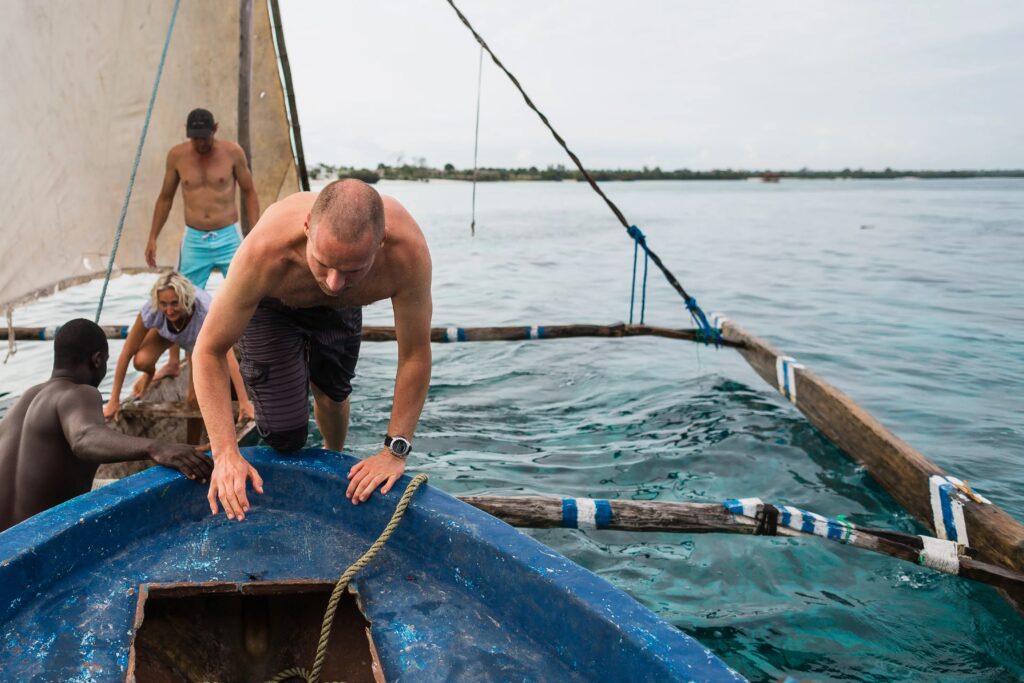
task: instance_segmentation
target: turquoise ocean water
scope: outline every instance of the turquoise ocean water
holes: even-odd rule
[[[608,183],[605,187],[706,311],[722,311],[841,388],[914,446],[1021,520],[1024,512],[1024,180],[898,181],[689,182]],[[715,502],[753,495],[870,525],[920,533],[924,530],[734,353],[670,339],[591,339],[435,346],[433,382],[415,442],[412,466],[451,493],[539,494],[646,500]],[[992,681],[1024,680],[1024,620],[987,587],[821,540],[548,530],[533,535],[614,583],[702,642],[752,680],[771,680],[790,673],[804,679],[864,681],[943,680]],[[577,183],[504,183],[478,187],[477,236],[469,237],[470,187],[466,183],[382,183],[377,187],[403,201],[425,229],[434,260],[434,325],[610,323],[628,318],[632,242],[589,188]],[[396,359],[395,344],[364,344],[355,386],[349,449],[364,456],[376,448],[387,424]],[[49,372],[52,345],[26,342],[0,373],[0,409]],[[94,313],[98,282],[19,310],[16,324],[50,324]],[[690,326],[684,307],[658,273],[650,274],[646,321],[665,326]],[[115,279],[103,322],[130,324],[152,277]],[[392,324],[387,303],[366,308],[365,324]]]

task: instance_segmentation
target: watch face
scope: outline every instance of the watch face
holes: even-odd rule
[[[410,441],[400,437],[393,438],[389,447],[396,456],[403,456],[407,455],[411,447]]]

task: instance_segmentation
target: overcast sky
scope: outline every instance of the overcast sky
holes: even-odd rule
[[[870,2],[708,2],[637,0],[456,0],[460,7],[588,167],[726,168],[1024,168],[1024,2]],[[424,159],[433,166],[471,167],[479,47],[444,0],[281,0],[307,161],[362,166]],[[481,166],[545,166],[569,161],[497,67],[484,58],[479,155]]]

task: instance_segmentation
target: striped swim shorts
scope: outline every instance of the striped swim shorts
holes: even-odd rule
[[[333,401],[342,402],[350,395],[361,342],[362,312],[360,307],[338,309],[323,307],[296,309],[287,307],[275,299],[262,299],[239,342],[242,359],[240,370],[255,408],[257,427],[261,436],[268,445],[282,452],[291,452],[302,448],[306,442],[309,417],[309,384],[313,384]]]

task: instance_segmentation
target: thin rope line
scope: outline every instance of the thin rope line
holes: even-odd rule
[[[475,210],[478,167],[478,151],[480,116],[480,112],[482,85],[482,69],[484,49],[481,45],[479,57],[478,74],[478,88],[476,108],[476,117],[474,147],[474,162],[472,184],[472,204],[471,235],[475,236]]]
[[[553,127],[544,113],[540,111],[527,94],[517,78],[509,71],[488,46],[482,37],[455,4],[453,0],[446,0],[483,49],[487,51],[493,61],[507,76],[522,96],[527,105],[537,114],[545,126],[568,155],[595,192],[602,198],[627,231],[630,232],[631,225],[622,212],[601,189],[595,180],[583,165],[578,156],[570,149],[565,141]],[[644,248],[650,258],[663,274],[669,283],[680,295],[684,300],[691,316],[700,327],[714,340],[718,339],[717,332],[709,327],[706,317],[697,305],[696,300],[687,293],[678,280],[667,268],[656,253],[645,244]]]
[[[122,207],[96,313],[95,322],[99,322],[121,237],[131,196],[147,134],[157,94],[180,4],[180,0],[175,0],[162,52],[153,86],[143,127],[136,151],[128,185]]]

